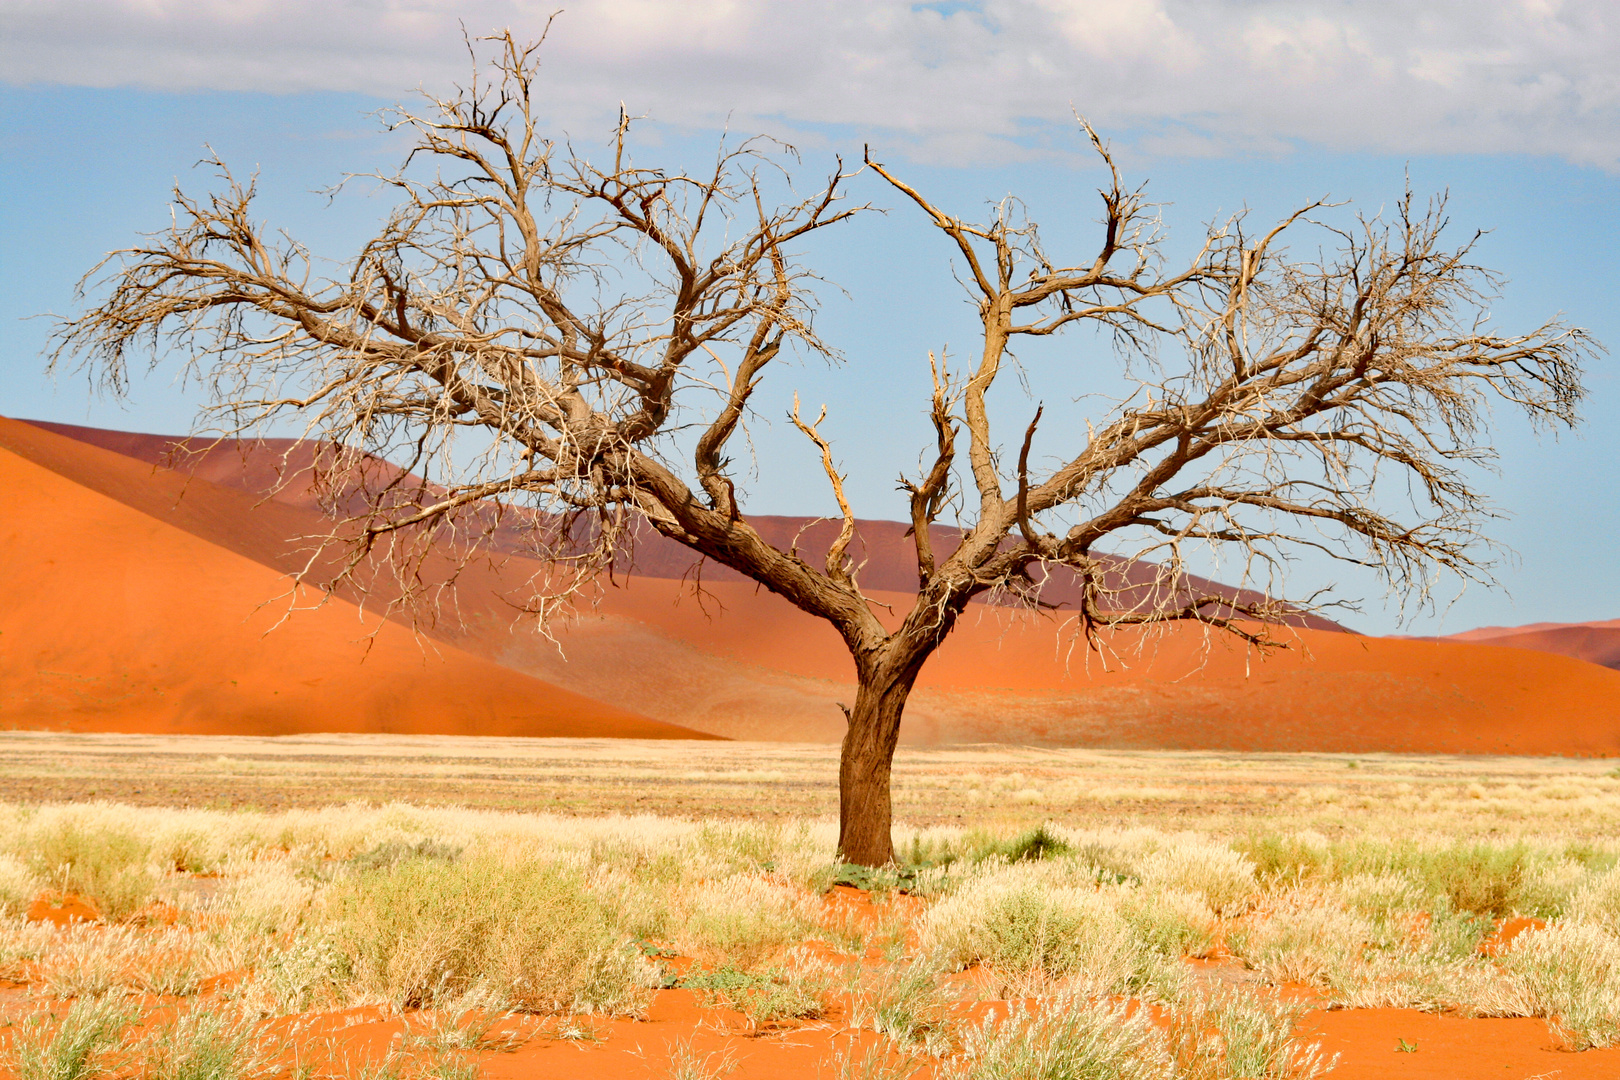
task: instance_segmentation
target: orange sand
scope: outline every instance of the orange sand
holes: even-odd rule
[[[1490,628],[1457,635],[1451,640],[1467,640],[1485,645],[1537,650],[1569,656],[1613,669],[1620,669],[1620,620],[1579,624],[1534,624],[1518,628]]]
[[[154,732],[268,734],[325,731],[694,738],[694,733],[586,698],[452,648],[419,643],[405,627],[367,617],[346,600],[330,599],[316,610],[301,611],[268,634],[288,607],[290,581],[271,569],[86,489],[10,450],[14,422],[0,421],[0,560],[9,570],[0,619],[0,722],[13,727]],[[297,597],[302,606],[321,598],[306,590]]]
[[[976,605],[923,674],[908,710],[903,740],[921,744],[986,741],[1109,747],[1606,755],[1620,753],[1620,672],[1501,638],[1475,643],[1373,638],[1309,627],[1285,630],[1296,648],[1265,658],[1183,627],[1170,631],[1138,655],[1134,637],[1116,639],[1117,657],[1088,656],[1061,621]],[[564,652],[513,623],[517,586],[542,568],[522,558],[468,567],[459,588],[460,619],[425,628],[448,663],[477,663],[548,701],[568,691],[619,718],[629,713],[733,738],[825,741],[841,738],[844,722],[837,703],[853,699],[853,666],[835,631],[751,583],[709,570],[701,599],[683,590],[668,552],[648,548],[652,571],[636,574],[560,634]],[[125,505],[128,518],[223,555],[227,549],[267,570],[232,616],[284,588],[292,539],[325,527],[301,488],[266,502],[242,490],[272,474],[263,460],[211,457],[195,478],[153,466],[165,439],[72,429],[76,437],[0,420],[0,444],[47,468],[85,505]],[[196,622],[203,609],[218,612],[227,595],[178,569],[184,562],[155,539],[141,550],[109,554],[111,523],[75,529],[56,521],[61,512],[32,506],[27,528],[74,532],[92,566],[116,554],[129,574],[147,557],[171,567],[177,619]],[[877,579],[900,581],[898,525],[870,522]],[[97,607],[82,591],[55,604],[63,646],[90,641],[81,614]],[[464,711],[421,711],[414,730],[464,733],[496,730],[464,721]],[[291,730],[332,730],[323,719],[283,708],[279,721]],[[348,629],[335,632],[350,644],[362,632],[354,608],[333,600]],[[382,628],[420,666],[420,652],[404,626]],[[289,654],[305,647],[278,640],[285,628],[252,645]],[[237,731],[264,733],[253,712],[236,712]],[[15,566],[48,556],[57,542],[39,539],[37,555],[17,554]],[[906,593],[874,591],[873,598],[903,612]],[[211,648],[210,662],[216,670],[246,662]],[[271,685],[285,695],[298,679],[280,675]],[[790,519],[767,519],[776,532],[788,528]],[[160,636],[163,622],[152,614],[146,625]],[[1620,632],[1597,624],[1588,633]]]

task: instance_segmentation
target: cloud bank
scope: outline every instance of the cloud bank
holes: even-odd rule
[[[1074,0],[1006,0],[927,4],[858,0],[572,0],[556,22],[547,59],[559,118],[598,118],[622,100],[633,110],[680,125],[844,129],[899,138],[917,155],[943,161],[983,161],[1018,147],[1034,153],[1075,107],[1112,131],[1130,131],[1138,152],[1184,155],[1279,151],[1297,140],[1348,152],[1546,154],[1613,170],[1620,166],[1620,11],[1611,0]],[[536,35],[560,0],[0,0],[0,78],[13,84],[126,85],[170,90],[353,91],[395,99],[419,84],[442,87],[466,74],[457,20],[475,35],[508,26],[522,36]]]

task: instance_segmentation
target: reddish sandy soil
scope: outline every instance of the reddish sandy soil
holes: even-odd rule
[[[1319,1039],[1326,1054],[1340,1054],[1339,1066],[1328,1075],[1334,1080],[1490,1080],[1494,1078],[1561,1080],[1607,1080],[1620,1075],[1620,1049],[1575,1053],[1559,1050],[1545,1022],[1535,1019],[1465,1019],[1410,1010],[1372,1009],[1309,1013],[1299,1031],[1314,1041]],[[1416,1050],[1402,1052],[1402,1042]]]
[[[457,730],[480,734],[693,737],[693,733],[586,698],[452,648],[423,646],[403,627],[364,616],[353,604],[334,598],[267,633],[287,608],[290,581],[274,570],[88,489],[14,452],[15,423],[0,420],[0,563],[9,569],[5,603],[0,606],[0,722],[16,727],[194,733],[349,731],[420,733]],[[204,515],[209,507],[199,500],[187,512]],[[85,470],[120,463],[85,461]]]
[[[701,1008],[690,990],[657,991],[644,1020],[585,1020],[591,1037],[574,1040],[556,1038],[554,1022],[527,1017],[505,1022],[490,1034],[524,1040],[513,1050],[477,1055],[481,1080],[653,1080],[666,1074],[672,1057],[680,1051],[736,1064],[729,1080],[823,1080],[838,1073],[828,1065],[836,1053],[859,1058],[882,1039],[871,1032],[847,1030],[836,1011],[828,1019],[764,1033],[750,1032],[745,1018],[725,1008]],[[1535,1019],[1463,1019],[1408,1009],[1315,1011],[1306,1015],[1298,1031],[1310,1041],[1319,1041],[1326,1056],[1340,1055],[1330,1080],[1611,1080],[1620,1073],[1620,1049],[1568,1053],[1557,1048],[1545,1022]],[[420,1018],[386,1018],[375,1009],[358,1009],[302,1019],[300,1035],[311,1043],[333,1037],[340,1057],[356,1064],[384,1058],[410,1027],[419,1031],[428,1025]],[[1402,1042],[1417,1049],[1403,1053]]]
[[[12,564],[49,567],[29,589],[35,606],[46,615],[13,620],[7,640],[24,643],[25,653],[10,652],[0,679],[10,681],[0,713],[19,726],[88,720],[66,691],[73,665],[44,660],[61,652],[77,652],[104,681],[112,665],[121,681],[139,652],[146,668],[171,664],[170,716],[208,711],[233,731],[381,730],[379,711],[444,734],[519,729],[514,709],[523,692],[556,704],[546,723],[561,723],[563,716],[648,724],[638,716],[737,739],[838,740],[844,723],[837,704],[853,695],[851,663],[834,631],[753,585],[710,572],[699,600],[655,558],[653,571],[605,592],[599,606],[561,633],[563,651],[513,623],[514,587],[541,568],[515,555],[497,566],[477,562],[463,573],[459,616],[423,628],[443,660],[429,679],[420,649],[403,626],[380,627],[366,670],[348,667],[335,723],[305,668],[314,652],[335,671],[359,658],[354,641],[365,629],[352,605],[336,600],[316,615],[298,615],[268,637],[269,612],[252,615],[252,605],[285,591],[294,539],[323,527],[305,488],[294,484],[275,499],[254,498],[243,487],[263,486],[275,470],[257,457],[246,463],[233,451],[193,462],[195,477],[154,466],[163,440],[0,421],[8,469],[34,467],[54,502],[23,499],[14,486],[1,540]],[[1288,628],[1294,648],[1262,659],[1224,641],[1174,630],[1139,651],[1124,637],[1108,659],[1075,648],[1062,622],[977,606],[924,671],[902,737],[914,744],[982,741],[1131,748],[1577,754],[1620,754],[1620,672],[1497,637],[1489,648],[1457,641],[1379,640],[1325,628]],[[112,696],[100,682],[97,724],[152,724],[162,712],[154,688]],[[163,607],[147,603],[110,608],[98,599],[130,579],[165,582]],[[392,680],[375,675],[421,668],[407,705],[357,706]],[[872,523],[879,579],[899,576],[890,524]],[[229,683],[245,665],[264,669],[251,692]],[[505,704],[473,703],[467,685],[498,696],[510,692]],[[873,597],[903,611],[905,593],[876,591]],[[189,572],[195,560],[232,569],[226,574]],[[451,674],[456,665],[481,665],[473,682]],[[8,658],[26,653],[39,658],[30,672]],[[314,646],[314,639],[343,639],[341,649]],[[164,660],[144,656],[172,639]]]
[[[576,1037],[564,1038],[558,1017],[511,1016],[493,1025],[480,1052],[457,1055],[462,1060],[476,1060],[482,1080],[651,1080],[668,1075],[673,1057],[707,1057],[711,1066],[728,1061],[735,1070],[714,1069],[704,1075],[726,1075],[738,1080],[812,1080],[836,1075],[835,1054],[857,1059],[883,1042],[878,1035],[848,1026],[846,999],[834,994],[820,1019],[755,1030],[740,1012],[703,1002],[691,990],[656,990],[642,1019],[575,1018],[567,1023]],[[1545,1022],[1538,1019],[1467,1019],[1403,1009],[1308,1011],[1295,1031],[1307,1041],[1320,1043],[1325,1058],[1339,1057],[1332,1080],[1610,1080],[1620,1074],[1620,1048],[1575,1053],[1564,1050]],[[434,1026],[428,1014],[390,1015],[374,1006],[311,1014],[273,1023],[295,1038],[297,1060],[316,1075],[355,1075],[392,1054],[428,1055],[407,1041],[407,1036],[425,1034]],[[151,1019],[167,1016],[176,1008],[207,1008],[211,996],[240,981],[240,974],[214,980],[197,999],[153,999]],[[1202,978],[1243,975],[1239,964],[1230,961],[1190,962]],[[1007,1007],[1003,1001],[959,1005],[959,1017],[973,1023]],[[829,905],[870,906],[865,894],[842,888],[828,898]],[[817,955],[834,964],[857,964],[861,960],[823,948]],[[19,985],[0,990],[0,997],[27,992]],[[0,1001],[0,1013],[29,1003]],[[43,908],[29,918],[59,920]],[[932,1071],[922,1067],[912,1077],[925,1080]],[[882,963],[880,951],[866,958],[866,963]],[[676,959],[673,966],[684,970],[691,962]],[[0,1034],[2,1048],[15,1028]]]

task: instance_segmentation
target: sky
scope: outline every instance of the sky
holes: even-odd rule
[[[1176,252],[1199,240],[1205,221],[1245,209],[1262,221],[1322,197],[1352,202],[1343,214],[1386,210],[1409,183],[1421,195],[1445,191],[1458,235],[1486,228],[1478,260],[1508,279],[1490,314],[1502,330],[1526,330],[1556,315],[1620,346],[1620,15],[1610,2],[1495,2],[1043,0],[942,3],[598,0],[571,4],[553,20],[544,55],[549,126],[585,147],[604,145],[619,106],[644,117],[639,160],[700,165],[722,134],[770,133],[802,148],[806,181],[865,145],[939,203],[968,218],[1010,192],[1025,200],[1054,247],[1079,252],[1094,247],[1099,173],[1072,120],[1079,110],[1110,140],[1130,182],[1148,182]],[[206,192],[213,179],[194,165],[210,146],[239,172],[259,171],[259,216],[341,263],[388,208],[375,193],[320,194],[346,173],[389,168],[402,150],[371,114],[422,87],[446,90],[469,70],[461,32],[539,35],[556,8],[517,0],[441,3],[430,0],[0,0],[0,414],[134,430],[185,432],[198,399],[168,365],[135,382],[126,401],[107,400],[70,371],[48,380],[41,354],[53,314],[75,311],[74,282],[104,254],[166,224],[171,186]],[[894,480],[926,444],[927,351],[971,349],[975,324],[938,235],[868,174],[853,181],[852,196],[882,209],[806,253],[826,280],[817,330],[845,355],[839,368],[806,362],[783,373],[771,392],[830,406],[826,426],[862,517],[904,517]],[[1501,410],[1491,431],[1500,471],[1480,480],[1504,515],[1488,531],[1512,551],[1496,570],[1502,589],[1441,587],[1439,607],[1405,614],[1370,581],[1307,558],[1293,569],[1299,594],[1333,582],[1362,609],[1344,621],[1368,632],[1449,633],[1478,625],[1619,618],[1620,383],[1612,357],[1591,364],[1582,428],[1552,439]],[[1117,360],[1083,336],[1024,357],[1029,394],[1014,382],[995,403],[1019,430],[1037,400],[1066,410],[1042,434],[1102,413],[1095,396],[1118,388]],[[796,432],[766,416],[754,429],[757,471],[746,483],[750,513],[831,513],[826,482]]]

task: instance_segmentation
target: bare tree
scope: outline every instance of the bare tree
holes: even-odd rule
[[[919,583],[915,602],[890,632],[862,592],[849,548],[858,530],[827,440],[796,404],[791,420],[817,448],[843,523],[819,566],[764,541],[743,512],[727,454],[768,368],[787,349],[833,356],[812,329],[813,278],[800,262],[801,241],[858,213],[842,201],[852,175],[840,169],[810,196],[773,201],[788,185],[789,150],[758,139],[721,153],[713,170],[696,176],[633,165],[622,121],[605,167],[543,136],[537,115],[537,48],[502,35],[468,87],[391,117],[415,142],[399,172],[378,178],[399,195],[398,207],[338,278],[322,279],[309,252],[251,219],[253,192],[217,162],[223,189],[201,200],[176,191],[174,226],[86,275],[99,299],[59,328],[52,364],[77,355],[121,393],[132,354],[176,349],[211,390],[210,430],[246,434],[291,411],[314,437],[397,461],[329,538],[346,556],[319,584],[352,583],[380,560],[396,567],[401,600],[435,551],[472,549],[496,516],[516,514],[554,567],[534,585],[542,618],[607,570],[638,522],[753,579],[839,630],[853,658],[859,683],[841,753],[840,848],[847,861],[875,866],[892,859],[889,774],[904,706],[919,672],[974,598],[993,592],[1038,604],[1041,584],[1060,572],[1079,581],[1078,626],[1090,641],[1106,628],[1190,621],[1262,645],[1284,604],[1272,566],[1303,544],[1375,569],[1398,594],[1425,596],[1437,571],[1483,577],[1480,526],[1491,510],[1471,484],[1469,466],[1491,456],[1482,425],[1493,398],[1513,403],[1545,425],[1574,424],[1589,338],[1554,321],[1519,337],[1494,333],[1482,314],[1495,280],[1470,262],[1471,242],[1445,246],[1443,201],[1325,232],[1333,253],[1296,261],[1280,245],[1286,232],[1316,227],[1313,205],[1255,236],[1240,217],[1210,228],[1201,249],[1178,269],[1165,268],[1154,208],[1123,183],[1106,146],[1084,126],[1109,173],[1097,250],[1072,263],[1048,254],[1016,202],[1001,203],[980,226],[952,217],[875,160],[864,164],[938,226],[983,324],[982,351],[959,372],[933,362],[932,441],[919,476],[906,480]],[[986,401],[1019,339],[1047,338],[1087,325],[1112,333],[1141,389],[1101,428],[1071,433],[1045,470],[1030,465],[1041,412],[1019,429],[1016,456],[997,438]],[[1187,589],[1192,546],[1232,552],[1260,602]],[[1122,590],[1108,553],[1136,537],[1163,588]],[[961,528],[954,550],[934,550],[938,520]]]

